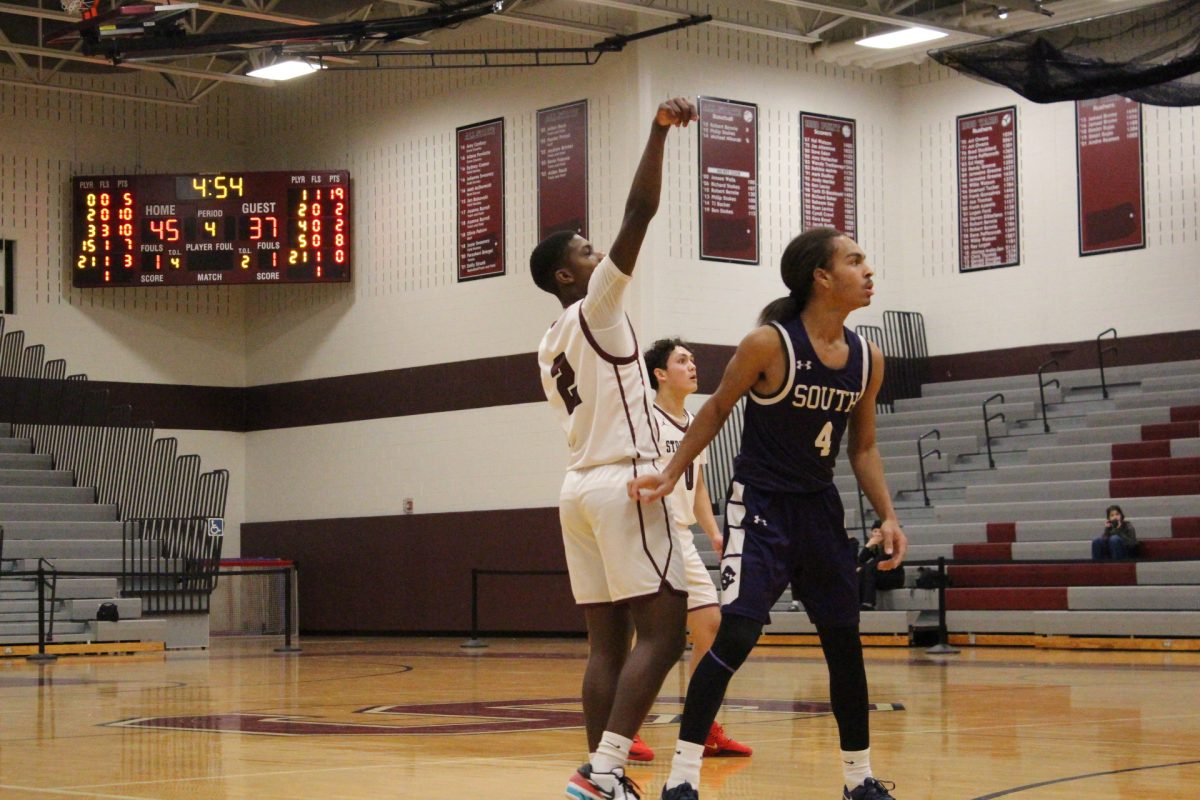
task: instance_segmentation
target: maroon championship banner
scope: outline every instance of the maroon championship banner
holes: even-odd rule
[[[1076,101],[1079,226],[1079,247],[1081,256],[1145,247],[1141,129],[1141,105],[1123,96]]]
[[[802,229],[807,230],[816,227],[832,227],[857,240],[856,177],[856,122],[851,119],[802,113],[800,117],[801,127],[801,187]]]
[[[972,115],[958,116],[957,124],[960,272],[1018,265],[1020,261],[1017,192],[1016,107],[1008,107]]]
[[[457,128],[458,279],[462,281],[504,274],[504,119],[495,119]]]
[[[757,129],[757,105],[713,98],[698,97],[700,192],[700,259],[758,264]]]
[[[538,195],[538,241],[557,231],[571,230],[586,239],[588,223],[588,196],[587,101],[583,100],[537,111]]]

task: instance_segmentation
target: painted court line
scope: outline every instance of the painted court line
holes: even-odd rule
[[[972,800],[992,800],[1047,786],[1105,776],[1142,771],[1200,764],[1200,760],[1188,761],[1096,772],[1054,779],[1012,788],[998,792],[973,798]]]

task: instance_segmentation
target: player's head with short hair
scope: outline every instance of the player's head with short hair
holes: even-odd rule
[[[576,235],[575,231],[565,230],[550,234],[535,247],[530,256],[530,270],[534,282],[540,289],[559,297],[559,285],[554,273],[565,264],[570,242]]]
[[[794,238],[784,250],[780,261],[781,276],[785,285],[789,290],[789,295],[774,300],[763,309],[759,317],[759,324],[785,321],[803,311],[811,295],[817,269],[829,269],[833,257],[837,250],[837,239],[847,235],[831,227],[813,228]]]
[[[644,354],[649,383],[652,389],[659,391],[661,381],[666,381],[682,392],[688,394],[695,391],[695,369],[692,346],[677,337],[658,339]]]

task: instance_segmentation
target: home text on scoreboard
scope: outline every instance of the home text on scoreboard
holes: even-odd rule
[[[82,287],[345,282],[351,278],[351,200],[349,172],[316,170],[300,172],[239,172],[169,175],[83,176],[72,179],[74,217],[72,249],[73,286]]]

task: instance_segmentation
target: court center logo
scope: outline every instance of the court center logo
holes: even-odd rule
[[[239,713],[140,717],[105,723],[107,727],[284,736],[415,736],[487,734],[583,728],[583,717],[578,697],[373,706],[348,712],[343,719],[283,714]],[[722,708],[727,712],[748,714],[762,717],[753,721],[771,721],[826,716],[832,712],[828,701],[802,701],[727,699]],[[684,697],[660,697],[645,724],[677,724]],[[870,706],[873,711],[898,711],[904,708],[901,704],[875,703]]]

